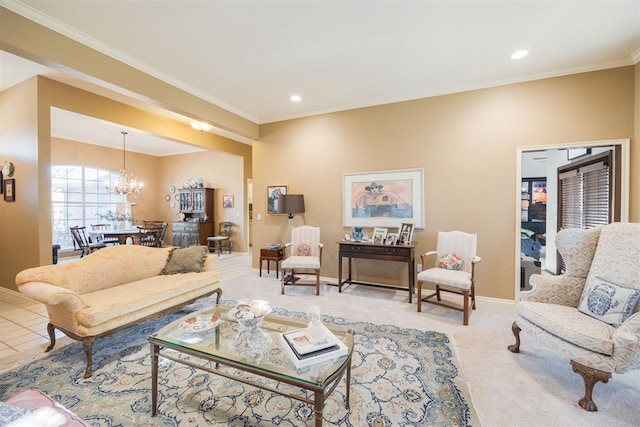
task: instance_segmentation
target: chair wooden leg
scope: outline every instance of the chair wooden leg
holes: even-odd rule
[[[320,295],[320,269],[316,270],[316,295]]]
[[[281,274],[281,294],[284,294],[285,285],[286,269],[282,269]]]
[[[472,305],[471,307],[474,311],[476,308],[475,289],[475,287],[472,282],[472,285],[470,289],[471,303]]]
[[[515,344],[511,345],[508,346],[508,350],[514,353],[519,353],[520,351],[520,335],[519,335],[521,330],[518,326],[516,322],[514,321],[511,328],[516,341]]]
[[[601,381],[606,384],[611,377],[611,373],[592,368],[579,363],[571,359],[571,364],[573,371],[580,374],[583,378],[585,385],[585,396],[580,399],[578,403],[580,407],[587,411],[593,412],[597,411],[597,407],[592,398],[593,388],[598,381]]]
[[[463,325],[468,325],[469,315],[469,290],[464,290],[462,291],[463,297]]]
[[[417,287],[417,312],[421,312],[422,292],[422,283],[420,282],[418,282]]]
[[[441,301],[440,287],[439,285],[435,285],[435,286],[437,301]]]

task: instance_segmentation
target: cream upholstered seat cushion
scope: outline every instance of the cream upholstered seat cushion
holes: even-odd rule
[[[562,305],[522,301],[517,305],[517,313],[531,322],[552,334],[577,346],[596,352],[612,356],[614,347],[613,338],[615,328],[606,323],[585,315],[574,308]]]
[[[423,282],[429,282],[461,289],[471,289],[471,276],[470,272],[459,270],[452,270],[436,267],[420,272],[417,277],[418,281]]]
[[[291,256],[281,262],[281,268],[292,269],[319,269],[321,265],[320,260],[318,256]]]

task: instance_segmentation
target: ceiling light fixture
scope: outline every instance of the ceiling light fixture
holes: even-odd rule
[[[297,95],[292,95],[290,98],[290,100],[294,102],[298,102],[301,101],[301,96]]]
[[[191,127],[201,132],[206,132],[212,129],[214,127],[213,126],[207,123],[195,121],[196,120],[191,120],[190,123]]]
[[[136,195],[141,193],[144,185],[142,182],[138,182],[137,178],[133,176],[133,174],[126,169],[126,145],[125,138],[127,134],[127,131],[122,131],[123,139],[123,167],[119,172],[119,178],[113,183],[109,182],[104,185],[108,193],[115,194],[122,194],[127,195],[134,194]]]
[[[523,58],[528,55],[528,51],[526,50],[519,50],[515,52],[511,55],[512,60],[513,59],[519,59]]]

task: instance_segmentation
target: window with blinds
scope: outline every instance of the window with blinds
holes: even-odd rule
[[[566,228],[578,228],[587,229],[613,222],[614,218],[613,193],[613,151],[608,151],[562,167],[558,169],[558,189],[559,193],[558,206],[558,230]],[[561,273],[565,272],[565,265],[560,256],[557,264]]]

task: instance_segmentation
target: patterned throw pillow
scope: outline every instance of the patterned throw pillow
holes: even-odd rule
[[[597,276],[595,280],[585,290],[584,296],[578,308],[581,312],[611,325],[616,328],[622,324],[634,311],[640,298],[640,289],[631,288],[619,285],[605,280]]]
[[[463,266],[463,261],[461,257],[454,253],[450,253],[442,256],[439,260],[439,267],[450,270],[458,270]]]
[[[172,249],[169,253],[167,262],[161,274],[166,275],[193,272],[200,272],[204,271],[204,266],[207,250],[206,246],[192,246],[192,247],[180,249],[176,248]]]
[[[310,247],[308,244],[299,244],[296,249],[296,252],[298,256],[309,256],[310,252],[311,252]]]

